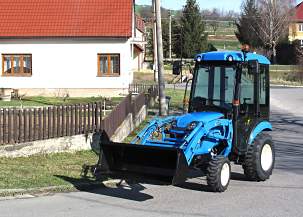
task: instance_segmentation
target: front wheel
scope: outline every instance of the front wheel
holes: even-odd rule
[[[231,170],[230,162],[229,162],[228,158],[227,158],[223,156],[217,156],[217,157],[211,160],[207,169],[207,183],[210,188],[215,192],[224,192],[227,188],[229,184],[230,180]]]
[[[255,139],[252,145],[248,146],[248,150],[245,159],[244,166],[243,164],[244,173],[248,179],[255,181],[264,181],[268,179],[272,173],[274,167],[275,159],[275,151],[273,142],[271,136],[265,133],[260,133]]]

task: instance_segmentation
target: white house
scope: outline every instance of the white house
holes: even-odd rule
[[[144,56],[144,24],[141,19],[137,18],[134,13],[134,0],[128,0],[111,1],[105,0],[82,0],[78,1],[68,0],[16,0],[12,2],[5,0],[0,0],[0,47],[1,63],[0,89],[17,89],[20,94],[30,96],[36,95],[53,96],[59,96],[67,94],[71,96],[79,96],[116,95],[127,92],[129,85],[133,80],[133,70],[140,70]]]

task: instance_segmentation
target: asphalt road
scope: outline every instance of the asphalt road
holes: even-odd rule
[[[233,166],[232,179],[228,190],[223,194],[208,192],[204,177],[190,179],[181,187],[151,184],[133,183],[129,184],[125,183],[115,188],[104,188],[89,192],[62,193],[49,196],[22,199],[6,200],[0,201],[0,217],[13,217],[17,216],[28,217],[60,217],[117,216],[128,217],[179,216],[233,216],[288,217],[303,216],[303,88],[272,88],[272,121],[274,128],[273,136],[276,146],[276,167],[270,180],[266,182],[252,182],[246,181],[240,166]]]

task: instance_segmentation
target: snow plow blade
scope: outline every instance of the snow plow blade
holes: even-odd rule
[[[108,142],[104,143],[103,141],[102,145],[103,153],[103,163],[105,159],[109,172],[118,173],[128,175],[132,174],[137,175],[144,177],[150,177],[159,179],[167,181],[175,185],[185,182],[187,175],[188,167],[186,159],[182,150],[176,148],[148,146],[144,145],[121,143]]]

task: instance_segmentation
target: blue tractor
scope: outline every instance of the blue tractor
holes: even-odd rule
[[[200,169],[207,175],[207,183],[214,192],[224,192],[230,183],[231,170],[230,161],[243,166],[244,173],[249,180],[264,181],[269,178],[273,170],[275,159],[275,153],[273,141],[268,132],[272,130],[272,126],[269,121],[270,112],[269,107],[270,100],[269,71],[270,61],[264,56],[248,52],[226,51],[224,52],[213,52],[198,54],[195,58],[195,66],[190,95],[188,112],[180,116],[171,116],[152,120],[136,137],[130,144],[120,143],[115,143],[104,137],[101,144],[103,150],[100,154],[100,160],[102,168],[113,173],[128,174],[150,175],[154,177],[168,178],[174,186],[185,182],[191,169]]]

